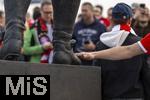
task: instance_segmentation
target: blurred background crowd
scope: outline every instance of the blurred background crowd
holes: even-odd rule
[[[51,64],[53,56],[53,46],[52,42],[53,38],[52,32],[53,34],[53,8],[51,2],[46,1],[42,3],[40,7],[38,6],[33,9],[32,14],[31,13],[27,13],[26,18],[26,29],[24,32],[24,37],[23,39],[24,43],[22,49],[22,57],[20,57],[21,62],[22,61],[38,63],[47,63]],[[73,41],[72,45],[74,52],[90,51],[94,51],[96,48],[96,44],[99,40],[100,35],[105,32],[112,31],[110,30],[114,27],[112,20],[112,11],[113,7],[109,7],[108,11],[107,9],[107,13],[104,17],[104,12],[103,12],[105,8],[101,5],[92,5],[92,3],[88,2],[84,2],[81,6],[80,12],[77,17],[76,22],[74,26],[73,37],[72,37],[75,42]],[[133,17],[131,25],[135,32],[138,36],[143,37],[148,33],[150,32],[150,15],[149,8],[143,3],[134,3],[131,5],[133,12]],[[3,37],[5,33],[5,13],[1,9],[0,14],[0,45],[2,45]],[[82,61],[83,66],[84,65],[92,65],[92,62]]]

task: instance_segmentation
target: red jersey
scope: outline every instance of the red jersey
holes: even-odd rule
[[[139,42],[138,43],[141,48],[145,53],[150,54],[150,33],[148,34]]]

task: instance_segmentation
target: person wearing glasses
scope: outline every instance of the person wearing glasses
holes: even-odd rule
[[[52,34],[53,32],[53,8],[51,3],[47,1],[46,1],[41,4],[41,17],[38,18],[35,22],[30,29],[27,29],[24,34],[24,39],[23,54],[28,55],[26,56],[31,56],[29,60],[30,62],[39,63],[50,63],[52,62],[53,52],[53,46],[52,42],[53,38]]]
[[[51,0],[54,10],[54,26],[53,38],[54,52],[53,63],[58,64],[73,64],[73,65],[82,63],[80,61],[74,54],[71,47],[71,43],[73,28],[74,24],[81,0]],[[25,29],[25,24],[24,26],[25,20],[25,18],[27,10],[31,2],[31,0],[8,0],[4,0],[6,25],[6,33],[4,37],[4,40],[2,48],[0,50],[0,59],[7,60],[17,60],[19,54],[20,55],[22,51],[22,33],[23,33]],[[43,45],[43,39],[42,37],[41,42]],[[47,14],[47,12],[44,13]]]

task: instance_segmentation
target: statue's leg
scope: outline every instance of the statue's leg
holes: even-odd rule
[[[0,51],[0,59],[7,59],[8,55],[13,57],[12,55],[19,55],[21,50],[22,44],[22,40],[23,32],[25,29],[25,25],[24,27],[26,13],[31,0],[4,0],[5,12],[6,18],[5,16],[6,20],[6,31],[3,42],[3,46]]]
[[[53,63],[62,64],[79,64],[79,62],[80,62],[78,58],[74,56],[73,52],[71,50],[70,39],[71,41],[72,35],[73,27],[78,10],[80,4],[80,0],[52,0],[53,5],[54,9],[54,31],[53,35],[54,39],[54,54]]]

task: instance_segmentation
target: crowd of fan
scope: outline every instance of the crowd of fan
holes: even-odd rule
[[[29,13],[27,13],[26,18],[26,29],[24,32],[24,36],[23,41],[24,41],[22,49],[22,55],[20,58],[21,62],[22,61],[37,63],[47,63],[51,64],[52,63],[53,53],[53,46],[52,42],[53,38],[52,32],[53,34],[53,11],[52,4],[49,2],[42,2],[40,9],[39,7],[35,7],[33,11],[33,16],[31,17]],[[78,15],[77,18],[74,28],[73,34],[73,38],[76,42],[72,45],[74,52],[93,51],[95,50],[97,42],[99,41],[99,38],[102,33],[110,31],[113,27],[114,26],[112,20],[112,11],[113,7],[110,7],[107,12],[107,18],[103,17],[103,6],[99,5],[94,6],[90,3],[89,2],[85,2],[82,6],[81,10],[81,14]],[[134,13],[131,25],[135,32],[138,36],[143,37],[148,33],[150,32],[150,15],[149,10],[146,6],[145,4],[139,4],[135,3],[131,6],[132,8]],[[2,44],[3,39],[5,32],[5,19],[4,12],[0,10],[0,36],[1,46]],[[92,61],[82,61],[83,66],[84,65],[92,65]]]

